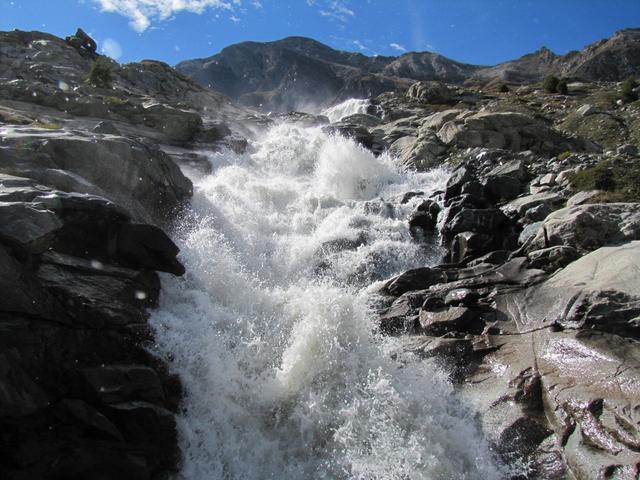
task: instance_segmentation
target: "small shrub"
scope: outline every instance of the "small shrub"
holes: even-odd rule
[[[550,93],[556,93],[557,91],[558,85],[560,81],[559,78],[553,75],[549,75],[544,79],[542,87],[545,92]]]
[[[88,83],[96,87],[105,88],[111,88],[113,80],[113,76],[111,68],[107,61],[101,57],[98,57],[92,65],[87,78],[87,83]]]
[[[559,161],[563,161],[564,160],[573,154],[573,152],[569,151],[565,151],[561,153],[557,157]]]
[[[638,202],[640,199],[640,166],[633,163],[621,163],[609,160],[604,160],[593,166],[579,171],[572,175],[571,182],[571,187],[573,191],[599,190],[604,191],[595,200],[601,202]]]
[[[508,93],[510,91],[508,86],[505,84],[501,84],[499,88],[499,92],[502,93]]]
[[[638,94],[635,90],[638,85],[633,77],[629,77],[623,82],[621,92],[621,96],[623,101],[628,102],[633,102],[638,100]]]
[[[568,95],[568,90],[567,81],[563,79],[561,79],[558,83],[556,89],[557,93],[563,95]]]

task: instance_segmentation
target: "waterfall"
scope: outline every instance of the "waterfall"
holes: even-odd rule
[[[501,471],[474,424],[473,415],[457,397],[445,375],[432,364],[402,353],[399,339],[376,334],[371,306],[381,280],[408,268],[433,263],[440,253],[437,245],[426,247],[411,240],[406,219],[417,203],[399,204],[403,193],[414,190],[431,191],[442,188],[448,173],[443,170],[419,173],[405,171],[387,154],[377,158],[350,140],[327,135],[320,129],[283,124],[272,127],[242,155],[226,152],[208,154],[214,173],[194,180],[193,216],[185,219],[177,234],[187,272],[183,278],[163,277],[163,292],[159,309],[151,315],[159,354],[167,358],[184,383],[185,395],[178,422],[183,459],[181,478],[192,480],[241,479],[501,479]]]
[[[362,113],[366,113],[367,108],[369,105],[369,101],[365,99],[349,99],[334,106],[328,108],[321,112],[321,114],[329,118],[330,122],[337,122],[351,115]]]

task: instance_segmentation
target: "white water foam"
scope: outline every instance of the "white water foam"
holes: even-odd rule
[[[332,123],[342,120],[342,119],[355,114],[366,113],[368,107],[370,103],[367,99],[349,99],[334,106],[328,108],[321,112],[321,114],[327,116]]]
[[[253,145],[254,151],[241,156],[227,152],[210,154],[214,173],[196,181],[193,205],[196,217],[186,222],[178,238],[188,273],[182,278],[164,277],[160,308],[151,315],[160,354],[167,358],[184,383],[185,396],[178,424],[183,457],[181,478],[192,480],[317,479],[492,479],[502,477],[468,410],[461,405],[446,377],[431,365],[399,352],[397,339],[376,335],[369,305],[372,283],[408,268],[433,262],[434,252],[411,240],[405,219],[415,205],[399,205],[396,197],[409,190],[431,191],[442,187],[447,172],[412,173],[401,170],[388,155],[376,158],[350,140],[325,135],[321,130],[279,124]]]

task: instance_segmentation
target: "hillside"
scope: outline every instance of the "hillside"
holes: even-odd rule
[[[550,72],[575,79],[617,81],[640,73],[640,29],[626,29],[615,33],[612,37],[587,46],[581,50],[558,55],[545,48],[517,59],[492,66],[483,66],[464,64],[432,52],[410,52],[397,57],[369,57],[362,54],[335,50],[317,41],[301,37],[291,37],[268,43],[245,42],[229,46],[211,57],[184,61],[177,65],[176,69],[207,87],[222,92],[245,105],[266,110],[286,111],[330,104],[353,97],[371,97],[387,91],[405,90],[414,80],[437,80],[449,83],[459,83],[470,81],[481,84],[496,78],[511,82],[526,83],[539,81]]]

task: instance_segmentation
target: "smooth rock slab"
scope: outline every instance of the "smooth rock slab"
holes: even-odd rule
[[[640,334],[640,241],[635,241],[616,247],[603,247],[577,260],[541,284],[518,293],[501,295],[496,301],[499,309],[515,320],[521,332],[531,332],[531,345],[539,371],[546,414],[552,423],[565,458],[575,478],[594,479],[604,478],[613,471],[621,478],[634,478],[639,463],[637,449],[640,442],[640,433],[636,427],[640,421],[640,351],[637,344]]]
[[[520,216],[524,215],[526,211],[540,205],[546,205],[553,209],[558,207],[563,202],[563,198],[557,193],[549,193],[543,192],[518,198],[508,203],[502,208],[506,211],[514,211]]]

